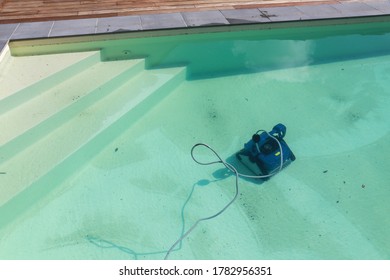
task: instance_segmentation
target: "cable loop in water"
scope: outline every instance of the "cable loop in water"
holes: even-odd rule
[[[256,179],[261,179],[270,177],[274,175],[280,171],[283,166],[283,153],[281,145],[279,140],[275,137],[263,130],[258,130],[256,134],[262,131],[266,132],[268,135],[270,137],[276,141],[279,147],[281,153],[280,162],[280,166],[278,170],[270,174],[266,175],[251,175],[243,174],[239,173],[235,167],[231,164],[223,160],[219,154],[212,148],[208,145],[204,143],[198,143],[193,146],[191,150],[191,156],[193,160],[197,163],[201,165],[210,165],[220,163],[235,174],[235,195],[221,210],[214,214],[210,216],[198,219],[187,231],[182,234],[179,238],[171,247],[167,252],[165,256],[164,260],[167,260],[170,254],[179,243],[193,231],[200,222],[208,220],[215,218],[220,215],[235,201],[238,196],[239,192],[239,177],[242,177]],[[205,147],[211,151],[219,159],[216,161],[206,162],[202,162],[196,159],[194,155],[194,150],[200,146]]]

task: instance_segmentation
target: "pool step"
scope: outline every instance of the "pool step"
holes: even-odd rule
[[[20,101],[18,105],[7,112],[6,114],[0,115],[0,131],[3,131],[0,135],[0,145],[4,145],[9,142],[27,132],[50,117],[80,101],[93,93],[100,98],[112,89],[105,89],[103,85],[114,77],[128,69],[136,69],[138,73],[143,67],[143,60],[127,60],[129,61],[107,62],[100,62],[96,61],[86,69],[82,69],[74,74],[66,80],[58,83],[52,83],[52,88],[45,91],[40,91],[30,90]],[[129,78],[133,75],[129,71],[124,78]],[[111,87],[114,88],[120,82],[112,83]],[[36,96],[31,96],[33,92]],[[138,65],[142,67],[134,67]]]
[[[33,104],[27,103],[22,107],[32,107],[30,111],[19,109],[13,114],[19,113],[16,119],[20,120],[22,125],[15,127],[15,118],[11,118],[7,116],[13,126],[6,129],[7,133],[0,135],[1,142],[5,142],[2,147],[0,159],[0,164],[19,153],[41,138],[45,137],[48,131],[52,131],[63,124],[76,115],[81,113],[84,109],[99,101],[107,95],[122,85],[134,76],[142,71],[145,63],[143,59],[115,62],[100,62],[98,67],[94,67],[94,71],[87,71],[90,75],[94,75],[96,79],[102,77],[91,91],[83,92],[76,96],[74,92],[68,93],[68,87],[55,90],[54,92],[59,92],[63,97],[64,102],[58,102],[57,106],[52,102],[47,101],[56,97],[48,95],[47,100],[43,100],[44,104],[50,104],[50,110],[45,114],[40,115],[31,120],[34,110],[39,110],[40,104],[34,100]],[[6,118],[0,116],[0,126],[7,128]],[[82,85],[76,84],[72,86],[82,89]],[[82,83],[83,79],[78,82]]]
[[[5,73],[2,89],[0,96],[0,115],[8,112],[37,96],[51,89],[55,85],[62,83],[73,77],[75,73],[79,73],[89,68],[95,64],[101,61],[99,50],[93,52],[73,53],[72,56],[62,55],[60,60],[57,56],[46,55],[42,56],[15,58],[10,56],[9,59],[15,60],[12,65],[15,69],[11,69],[10,72],[16,72],[21,74],[23,80],[29,80],[31,76],[34,80],[39,79],[35,83],[29,84],[19,82],[20,77],[15,77],[10,74]],[[20,88],[19,84],[22,84],[22,88],[14,92],[14,87]],[[28,76],[27,79],[23,77]],[[46,67],[49,69],[44,69]]]
[[[79,112],[60,126],[49,132],[35,142],[31,142],[29,146],[0,165],[0,170],[7,173],[1,177],[3,187],[0,190],[0,212],[4,211],[17,214],[24,207],[32,204],[37,199],[50,191],[64,179],[86,163],[91,157],[97,153],[166,96],[175,87],[185,79],[185,67],[154,70],[145,70],[97,102]],[[0,226],[5,221],[0,218]]]

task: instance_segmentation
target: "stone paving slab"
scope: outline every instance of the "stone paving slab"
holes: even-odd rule
[[[1,40],[0,38],[0,52],[1,54],[1,50],[7,45],[8,41],[9,40]]]
[[[230,24],[240,24],[255,23],[266,22],[270,22],[270,19],[264,15],[264,13],[258,9],[236,9],[234,10],[222,10],[221,12],[226,19]]]
[[[276,7],[264,8],[260,10],[264,13],[265,17],[266,16],[273,22],[294,21],[301,20],[309,17],[306,15],[296,7],[294,6],[288,6],[286,7]]]
[[[390,0],[379,0],[375,1],[370,1],[366,3],[368,5],[375,8],[376,9],[384,13],[385,14],[390,14]]]
[[[61,36],[81,35],[88,34],[92,34],[96,33],[96,29],[97,19],[78,19],[76,20],[67,20],[55,21],[53,26],[49,34],[50,37]]]
[[[158,29],[177,28],[182,28],[187,27],[187,25],[181,13],[171,13],[167,14],[162,14],[144,15],[140,16],[142,28],[144,30]]]
[[[0,40],[8,40],[15,31],[17,29],[18,25],[19,24],[2,24],[4,25],[0,25]]]
[[[341,11],[340,11],[336,8],[330,5],[318,5],[318,7],[314,6],[297,6],[296,8],[303,13],[302,19],[314,19],[331,18],[335,18],[342,17]]]
[[[366,0],[368,1],[346,2],[341,2],[334,4],[324,4],[270,7],[243,9],[221,10],[189,12],[181,12],[165,14],[158,14],[114,17],[110,18],[98,18],[25,23],[19,24],[4,24],[0,25],[0,51],[9,39],[25,39],[92,34],[110,33],[131,31],[198,27],[205,26],[246,24],[255,23],[283,22],[319,19],[328,19],[354,17],[385,15],[390,15],[390,0]]]
[[[121,16],[121,17],[99,18],[98,17],[96,33],[122,32],[127,31],[131,31],[142,30],[142,26],[140,17],[138,16]]]
[[[49,33],[53,26],[54,22],[53,22],[47,21],[49,22],[41,22],[25,23],[21,23],[15,31],[12,36],[12,39],[22,39],[28,37],[33,38],[46,37],[50,34]]]
[[[182,13],[185,20],[188,26],[192,27],[205,26],[220,25],[224,25],[229,24],[229,22],[220,11],[206,11],[202,12],[186,12]]]
[[[335,4],[331,5],[333,7],[340,11],[342,16],[345,17],[369,16],[372,15],[384,14],[383,12],[365,3],[359,2],[352,2],[350,3],[343,3],[336,5]]]

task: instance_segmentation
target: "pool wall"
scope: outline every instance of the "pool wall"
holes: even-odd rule
[[[280,23],[241,25],[226,27],[216,27],[136,32],[107,35],[99,35],[49,39],[19,40],[10,42],[11,54],[18,56],[44,54],[52,54],[100,50],[102,61],[146,58],[146,69],[187,66],[188,78],[193,79],[242,73],[247,73],[292,67],[296,67],[369,56],[373,53],[384,55],[389,54],[390,38],[388,34],[390,30],[390,16],[385,16],[370,18],[372,22],[364,23],[368,18],[356,18],[352,20],[327,20],[299,22],[293,24],[296,28],[291,29],[290,24]],[[340,40],[345,43],[340,44]]]

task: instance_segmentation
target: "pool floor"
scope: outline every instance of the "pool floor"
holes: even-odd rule
[[[74,147],[76,156],[58,164],[57,169],[41,182],[44,186],[33,185],[34,197],[20,199],[21,203],[28,201],[31,205],[22,207],[17,215],[5,212],[7,205],[1,207],[2,215],[9,216],[0,223],[0,259],[162,259],[181,233],[200,218],[216,213],[233,198],[235,187],[234,176],[221,165],[199,166],[191,159],[190,150],[195,143],[204,142],[210,145],[225,159],[231,158],[258,129],[271,130],[276,123],[284,123],[287,128],[286,141],[297,157],[296,161],[266,182],[239,179],[239,197],[223,214],[212,220],[201,222],[194,230],[170,255],[170,259],[388,259],[390,255],[390,190],[387,185],[390,180],[389,164],[390,142],[390,55],[381,55],[326,63],[206,79],[188,80],[183,78],[183,67],[176,68],[170,72],[153,73],[144,81],[140,73],[133,76],[141,84],[159,84],[168,75],[180,76],[175,83],[158,93],[159,98],[147,102],[144,107],[135,106],[133,115],[118,115],[120,122],[110,122],[110,116],[98,120],[99,125],[111,129],[87,147]],[[74,139],[85,129],[72,122],[60,122],[62,127],[69,125],[67,133],[74,133]],[[199,157],[206,160],[215,160],[214,154],[199,149]],[[120,106],[120,99],[106,97],[106,106]],[[14,174],[7,169],[7,160],[0,165],[7,174],[1,174],[0,181]],[[52,153],[61,147],[47,145],[48,155]],[[29,148],[17,153],[20,158],[29,155]],[[87,126],[97,120],[92,118],[84,123],[78,118],[81,123]],[[63,141],[63,150],[74,144]],[[86,116],[93,113],[93,109],[83,111]],[[123,94],[129,91],[123,83]],[[41,159],[38,154],[35,162],[40,163]],[[68,176],[56,176],[62,172]]]

